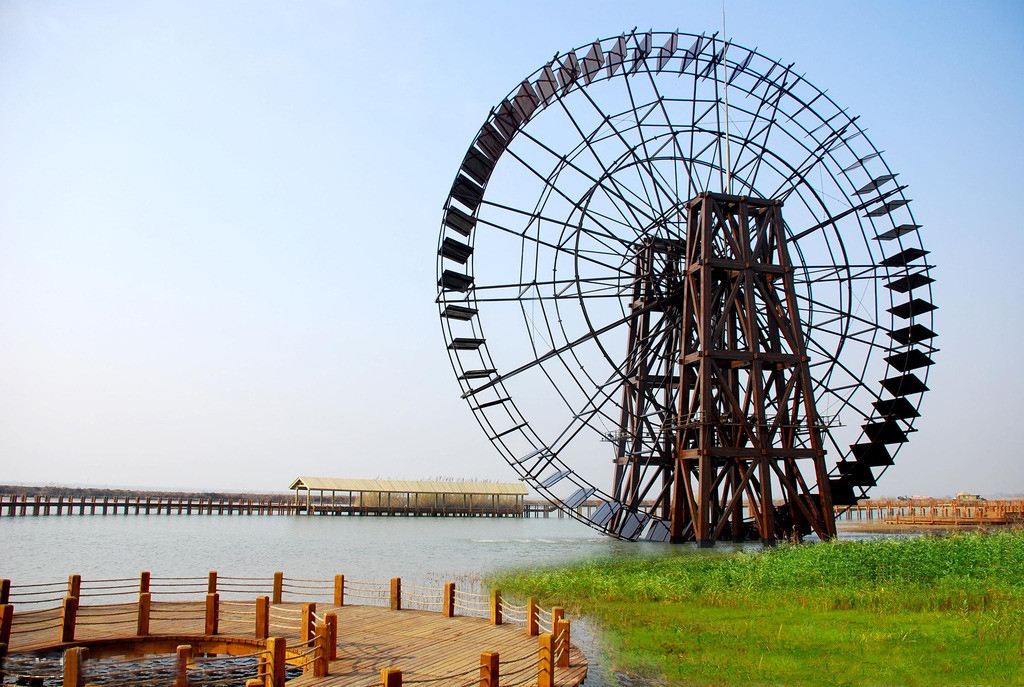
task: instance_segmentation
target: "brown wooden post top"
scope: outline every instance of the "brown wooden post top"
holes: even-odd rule
[[[78,574],[73,574],[68,577],[68,582],[67,595],[72,597],[79,598],[81,591],[81,576]]]
[[[208,576],[208,587],[207,594],[213,594],[217,593],[217,571],[209,571]]]
[[[219,626],[219,593],[207,593],[206,599],[205,635],[214,635],[218,634]]]
[[[150,632],[151,602],[151,592],[145,592],[139,594],[137,620],[137,636],[147,636]]]
[[[60,613],[60,642],[73,642],[75,635],[75,628],[78,605],[78,597],[66,596],[63,601]]]
[[[287,655],[286,651],[287,647],[285,638],[279,637],[272,637],[267,639],[266,647],[268,654],[267,687],[284,687],[285,683],[285,674]]]
[[[564,619],[564,608],[560,607],[553,607],[551,610],[551,627],[554,632],[554,625],[557,620]]]
[[[299,642],[303,643],[307,642],[314,637],[315,631],[315,625],[316,603],[307,602],[302,604],[301,611],[300,637]]]
[[[11,632],[13,620],[14,606],[10,604],[2,604],[0,607],[0,644],[7,648],[10,643]],[[7,651],[0,651],[0,657],[4,656]]]
[[[76,647],[65,650],[63,664],[63,687],[83,687],[84,683],[83,674],[84,670],[82,665],[88,654],[88,649],[84,647]]]
[[[316,623],[315,634],[315,641],[314,645],[316,649],[313,655],[313,677],[324,677],[328,675],[329,669],[329,660],[328,656],[329,650],[329,632],[326,621],[321,621]]]
[[[284,573],[280,571],[274,573],[273,581],[272,604],[282,604],[283,582]]]
[[[539,619],[538,614],[539,608],[535,597],[528,597],[526,625],[528,636],[537,636],[539,633]]]
[[[500,590],[496,589],[492,589],[490,596],[490,620],[492,625],[502,625],[501,595]]]
[[[150,588],[151,574],[149,571],[143,571],[140,573],[139,584],[139,594],[150,592]]]
[[[390,583],[390,604],[391,610],[401,610],[401,581],[400,577],[392,577]]]
[[[269,635],[269,597],[265,596],[256,597],[255,606],[255,639],[267,639]]]
[[[328,634],[327,639],[328,644],[327,649],[327,657],[329,661],[337,660],[338,628],[338,618],[336,613],[330,612],[325,615],[325,619]]]
[[[192,649],[191,645],[180,645],[176,647],[175,676],[174,687],[189,687],[188,672],[188,665],[192,657]]]
[[[498,652],[483,652],[480,658],[480,687],[499,687],[499,671],[500,665]]]
[[[544,633],[539,636],[538,644],[539,644],[538,666],[537,687],[554,687],[554,673],[555,667],[554,663],[555,647],[554,636],[549,633]]]
[[[560,619],[555,622],[554,630],[556,639],[556,667],[565,668],[569,667],[570,651],[570,622],[564,619]]]
[[[391,667],[381,669],[381,681],[382,687],[402,687],[402,671],[397,668],[389,668]]]
[[[334,597],[333,602],[335,607],[340,607],[344,606],[345,575],[341,574],[336,574],[334,580]]]
[[[0,605],[4,605],[9,603],[10,597],[10,589],[11,581],[8,579],[0,579]]]
[[[443,595],[442,614],[446,617],[455,617],[455,582],[445,582],[443,590]]]

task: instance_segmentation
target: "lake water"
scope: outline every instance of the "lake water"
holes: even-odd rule
[[[614,541],[571,519],[394,518],[374,517],[110,515],[0,518],[0,576],[17,584],[58,581],[75,572],[85,579],[129,577],[147,569],[155,576],[199,576],[213,569],[226,576],[267,577],[279,569],[289,577],[327,579],[339,572],[358,580],[386,580],[396,575],[411,583],[434,586],[453,579],[460,588],[477,587],[481,578],[500,570],[566,563],[604,556],[672,553],[678,555],[708,555],[690,546]],[[574,618],[574,642],[581,646],[592,663],[587,685],[602,687],[619,683],[609,666],[594,628],[583,619]],[[737,550],[738,545],[717,545],[715,552]]]
[[[58,581],[75,572],[87,579],[129,577],[147,569],[155,576],[197,576],[216,569],[221,575],[267,577],[279,569],[289,577],[327,579],[338,573],[357,580],[386,580],[396,575],[411,583],[434,586],[453,579],[460,588],[477,587],[482,577],[500,570],[570,562],[611,555],[645,555],[695,549],[658,544],[633,544],[612,540],[570,519],[378,518],[283,516],[246,516],[111,515],[0,518],[0,576],[17,584]],[[600,687],[617,683],[603,655],[595,629],[581,619],[574,618],[574,642],[586,652],[592,665],[587,684]]]

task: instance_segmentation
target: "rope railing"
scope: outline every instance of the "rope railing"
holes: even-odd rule
[[[18,606],[46,604],[52,604],[54,603],[59,604],[63,600],[64,596],[49,597],[44,599],[38,599],[24,600],[16,598],[12,596],[10,602]],[[36,609],[39,610],[47,610],[45,609]]]
[[[12,595],[14,594],[16,589],[29,588],[36,588],[57,587],[62,588],[66,587],[66,581],[51,582],[25,583],[11,584]]]

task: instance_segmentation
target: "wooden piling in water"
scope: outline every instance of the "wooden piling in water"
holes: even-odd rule
[[[188,665],[192,657],[192,649],[191,645],[180,645],[176,647],[175,676],[174,687],[189,687],[188,672]]]
[[[63,665],[63,687],[83,687],[84,682],[83,678],[84,668],[83,663],[88,653],[88,649],[84,647],[76,647],[64,650]]]

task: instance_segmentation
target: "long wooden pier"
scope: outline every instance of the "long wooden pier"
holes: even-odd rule
[[[0,580],[0,675],[60,681],[65,687],[87,687],[90,677],[103,683],[136,684],[145,673],[147,685],[244,685],[248,687],[398,687],[420,683],[458,687],[527,687],[577,687],[587,675],[587,660],[571,642],[571,625],[560,608],[543,609],[532,600],[517,606],[496,591],[487,596],[456,589],[452,582],[437,589],[405,584],[398,577],[386,582],[356,581],[337,574],[333,579],[291,579],[278,572],[271,578],[228,577],[158,578],[143,572],[140,577],[86,581],[75,575],[66,582],[20,585]],[[26,660],[31,654],[62,652],[61,661]],[[160,653],[176,657],[162,667],[145,664]]]
[[[523,505],[480,504],[466,498],[465,502],[411,503],[398,500],[374,503],[364,503],[344,499],[299,501],[289,496],[250,497],[156,496],[139,493],[125,496],[103,496],[80,494],[61,495],[0,494],[0,517],[67,515],[305,515],[411,517],[524,517]]]

